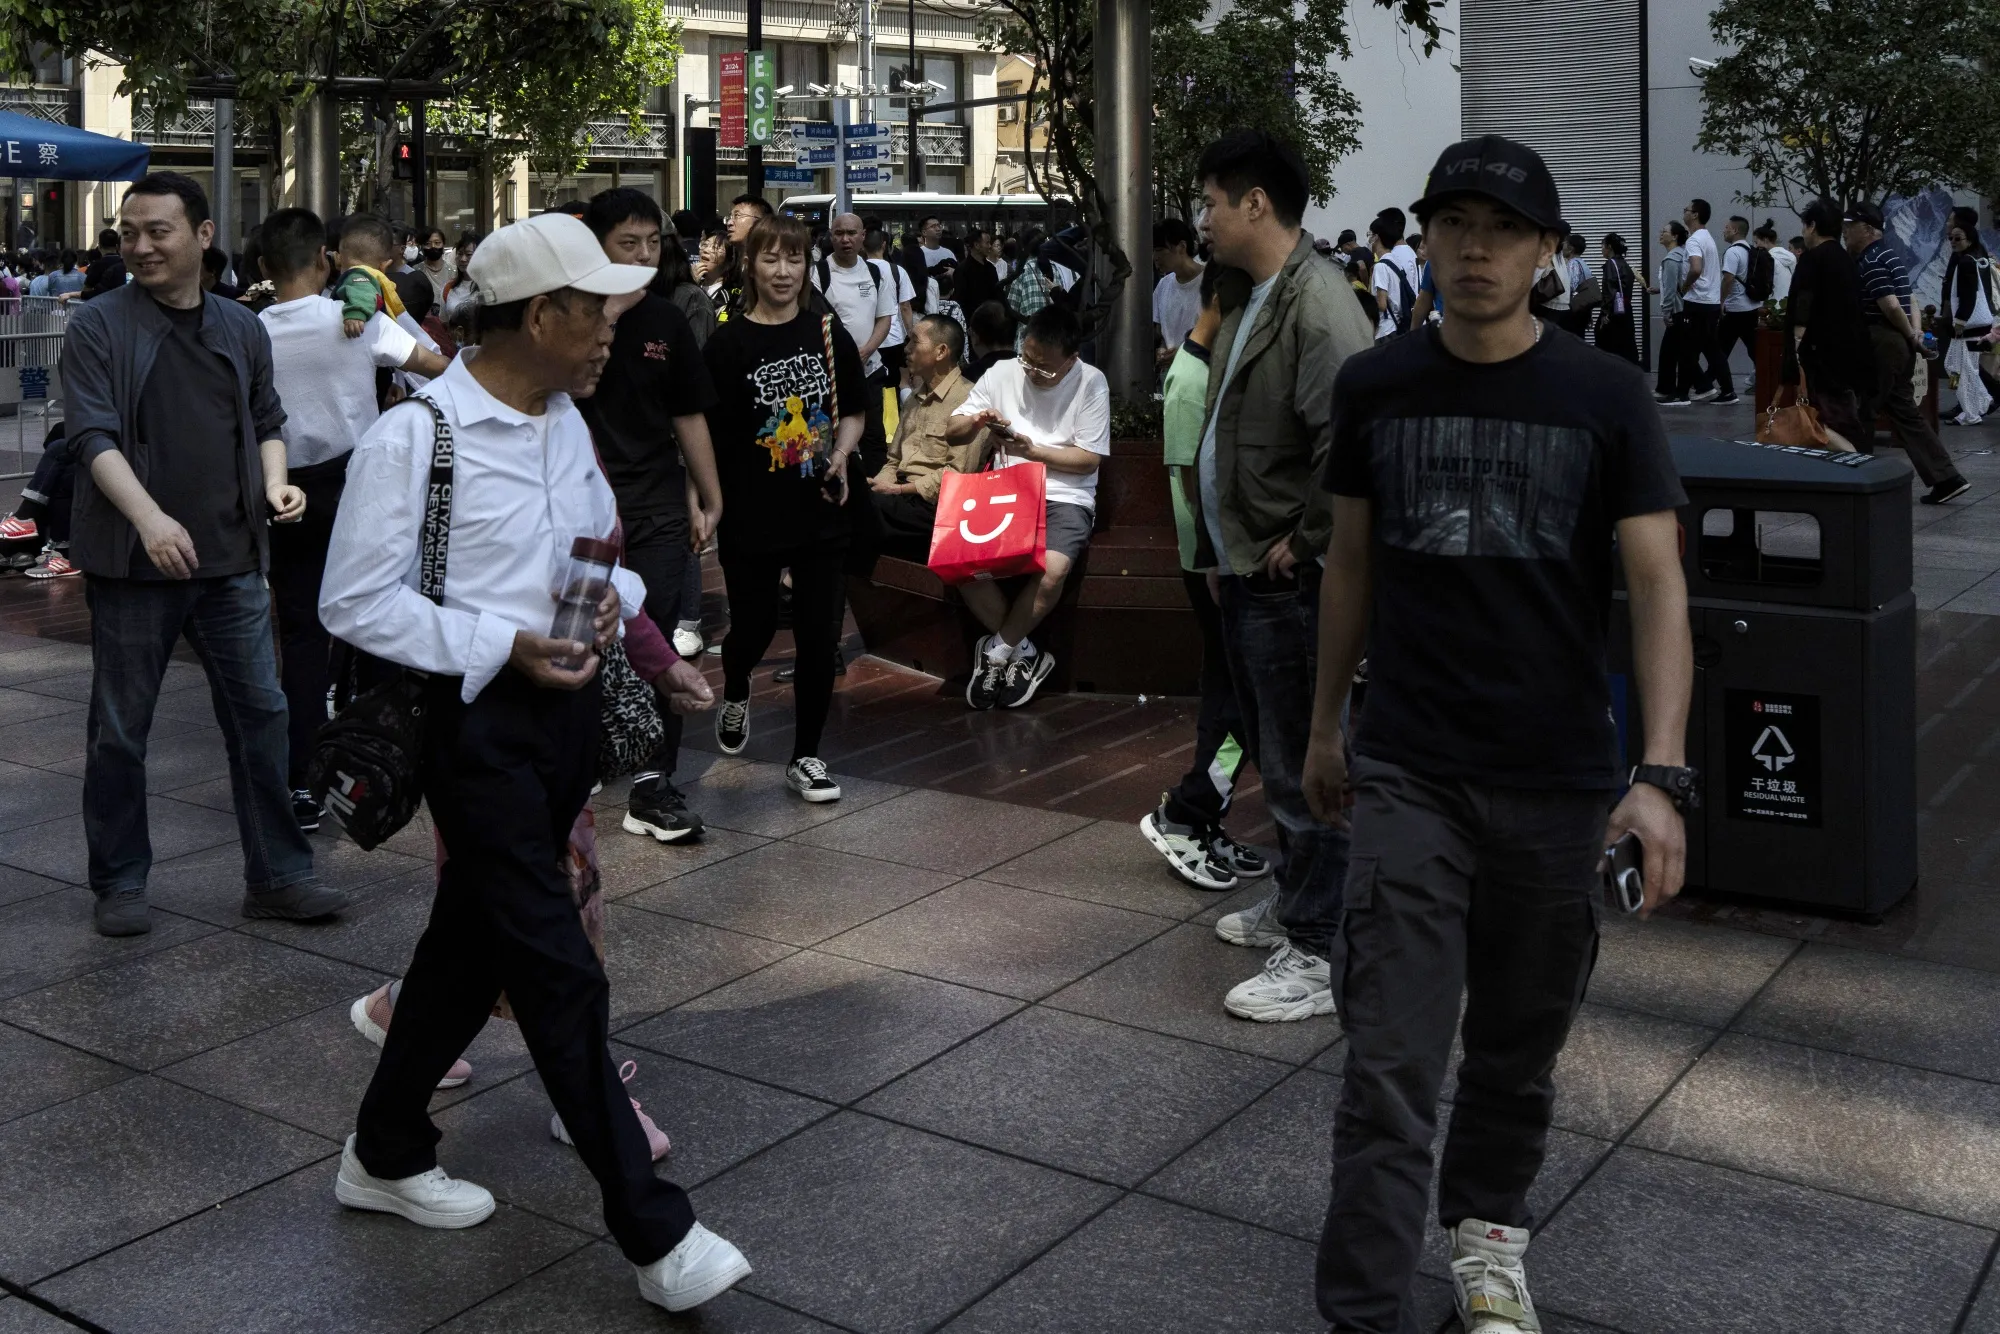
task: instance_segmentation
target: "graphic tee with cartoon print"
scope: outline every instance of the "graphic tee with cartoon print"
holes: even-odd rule
[[[839,418],[864,414],[868,389],[854,343],[839,322],[803,312],[785,325],[768,325],[743,317],[719,326],[703,351],[718,400],[707,413],[725,502],[719,541],[726,552],[764,553],[845,536],[850,522],[844,508],[823,500],[823,481]],[[858,462],[850,460],[849,488],[867,485]]]

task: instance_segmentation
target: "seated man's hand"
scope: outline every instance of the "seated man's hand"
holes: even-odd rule
[[[884,482],[878,477],[869,478],[869,485],[872,492],[879,495],[892,495],[908,493],[915,489],[908,483]]]
[[[508,663],[538,687],[576,691],[588,683],[597,672],[601,660],[587,645],[574,641],[558,640],[519,629],[516,634]],[[557,657],[583,657],[583,666],[576,668],[559,667],[553,660]]]
[[[673,712],[683,714],[702,712],[713,708],[715,702],[712,688],[695,665],[685,659],[677,659],[667,670],[654,680],[654,685]]]

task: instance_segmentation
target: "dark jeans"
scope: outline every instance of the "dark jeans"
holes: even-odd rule
[[[318,602],[332,530],[343,489],[349,454],[335,460],[290,472],[289,480],[306,492],[306,512],[297,522],[271,525],[271,584],[282,653],[281,682],[289,712],[288,786],[295,790],[307,787],[307,774],[318,732],[327,719],[332,640],[319,619]]]
[[[751,693],[750,678],[775,635],[781,571],[790,568],[792,581],[792,631],[796,648],[794,681],[795,721],[792,759],[817,755],[832,696],[837,633],[834,619],[844,596],[846,543],[837,541],[768,553],[724,553],[722,563],[731,610],[731,628],[723,643],[724,699],[746,701]]]
[[[46,541],[60,549],[68,548],[73,504],[73,484],[77,465],[64,436],[55,432],[44,445],[44,451],[15,511],[16,517],[36,521],[41,534]]]
[[[1681,380],[1683,371],[1682,358],[1689,335],[1687,320],[1683,314],[1667,317],[1663,330],[1658,359],[1656,389],[1658,395],[1670,398],[1685,396],[1692,387]]]
[[[503,990],[551,1102],[601,1190],[606,1227],[629,1261],[647,1265],[677,1246],[693,1222],[693,1210],[681,1188],[655,1177],[649,1147],[608,1047],[609,981],[582,927],[560,859],[593,780],[601,689],[595,681],[578,692],[542,690],[507,668],[469,706],[460,701],[460,678],[431,678],[424,790],[446,853],[430,918],[405,974],[386,1043],[357,1118],[356,1155],[371,1175],[394,1180],[435,1167],[438,1133],[426,1110],[436,1083],[481,1029]]]
[[[1865,408],[1871,429],[1868,437],[1853,440],[1857,447],[1866,449],[1872,441],[1872,419],[1876,412],[1889,417],[1893,441],[1903,449],[1926,487],[1960,479],[1959,470],[1926,420],[1914,395],[1913,378],[1917,354],[1909,342],[1886,325],[1870,324],[1869,330],[1876,371],[1876,401]]]
[[[1345,898],[1345,971],[1336,983],[1348,1050],[1335,1126],[1332,1196],[1317,1257],[1318,1309],[1341,1334],[1418,1334],[1409,1291],[1422,1248],[1437,1105],[1465,990],[1463,1057],[1438,1183],[1439,1220],[1447,1230],[1466,1218],[1525,1229],[1535,1222],[1527,1197],[1542,1163],[1554,1102],[1553,1070],[1586,987],[1597,953],[1597,866],[1609,809],[1608,791],[1509,788],[1424,778],[1390,763],[1354,759],[1353,849]]]
[[[87,724],[87,754],[82,799],[91,888],[99,895],[145,886],[152,862],[147,813],[145,755],[157,697],[175,642],[184,634],[202,660],[225,745],[249,892],[283,888],[313,878],[313,851],[294,819],[286,777],[287,707],[276,676],[270,597],[261,574],[246,574],[205,578],[147,581],[88,576],[85,592],[92,619],[93,681]]]
[[[882,554],[922,563],[927,562],[935,521],[935,506],[918,495],[904,493],[893,495],[877,495],[873,499],[882,534]]]
[[[687,568],[692,561],[698,568],[699,560],[689,548],[689,513],[684,507],[664,515],[636,517],[626,520],[624,563],[645,582],[647,593],[643,611],[670,638],[682,614],[698,620],[701,608],[682,608]],[[683,734],[683,715],[661,708],[664,729],[663,742],[634,778],[634,788],[649,784],[654,775],[671,783]]]
[[[1754,365],[1756,332],[1761,314],[1757,310],[1734,312],[1725,310],[1720,319],[1718,330],[1718,364],[1728,368],[1735,347],[1740,343],[1750,356]]]
[[[1314,699],[1320,567],[1313,561],[1300,563],[1292,580],[1274,582],[1260,575],[1221,577],[1221,615],[1227,660],[1241,714],[1241,738],[1263,780],[1266,803],[1276,825],[1279,850],[1274,913],[1298,947],[1327,960],[1339,930],[1342,889],[1348,862],[1348,834],[1313,817],[1302,793],[1301,780]]]
[[[1218,825],[1228,810],[1244,753],[1242,714],[1231,674],[1220,609],[1210,594],[1206,574],[1183,570],[1182,577],[1204,641],[1200,682],[1201,702],[1197,720],[1195,753],[1190,769],[1165,800],[1167,818],[1174,823],[1202,827]]]
[[[1721,398],[1735,394],[1732,375],[1725,358],[1720,355],[1721,306],[1688,302],[1685,307],[1687,323],[1687,337],[1681,347],[1681,389],[1691,392],[1705,392],[1712,386],[1718,387]]]

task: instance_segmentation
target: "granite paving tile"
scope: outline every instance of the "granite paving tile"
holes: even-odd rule
[[[303,923],[263,921],[238,921],[242,932],[398,977],[407,967],[416,943],[428,923],[436,888],[436,874],[431,867],[404,856],[394,863],[374,862],[376,866],[402,865],[411,868],[362,885],[347,887],[350,904],[332,919]],[[225,911],[220,896],[211,890],[195,890],[206,897],[198,906],[219,916]],[[386,855],[379,849],[368,858]]]
[[[707,1225],[741,1246],[757,1271],[741,1285],[746,1291],[846,1327],[878,1334],[913,1334],[934,1327],[1114,1199],[1112,1188],[855,1113],[842,1113],[819,1123],[694,1192],[697,1211]]]
[[[797,954],[621,1033],[625,1042],[837,1102],[852,1101],[1018,1009],[1017,1001],[809,951]]]
[[[221,1329],[243,1334],[294,1334],[356,1330],[414,1334],[576,1249],[585,1239],[575,1231],[525,1212],[504,1207],[477,1227],[452,1231],[421,1228],[387,1215],[343,1209],[332,1197],[337,1159],[303,1169],[47,1281],[37,1292],[108,1329],[145,1329],[151,1334],[206,1334]]]
[[[909,791],[903,786],[835,773],[842,790],[841,800],[831,803],[808,803],[789,789],[784,780],[784,765],[747,762],[709,772],[694,785],[681,784],[690,804],[710,826],[773,838],[783,837],[845,818]]]
[[[1993,1021],[2000,1012],[2000,976],[1986,972],[1819,945],[1808,945],[1736,1025],[1744,1032],[1987,1080],[2000,1082],[2000,1026]]]
[[[1223,895],[1193,888],[1173,874],[1160,854],[1147,843],[1135,824],[1100,820],[982,873],[982,879],[1184,920],[1215,906]],[[1253,881],[1269,893],[1269,884]]]
[[[595,1235],[605,1233],[599,1188],[573,1149],[551,1138],[552,1107],[539,1077],[532,1072],[440,1111],[433,1119],[445,1136],[438,1150],[454,1175],[479,1182],[502,1199]],[[827,1104],[615,1043],[611,1047],[617,1060],[638,1062],[628,1090],[673,1142],[673,1153],[655,1165],[656,1175],[690,1189],[834,1110]]]
[[[795,836],[802,843],[969,877],[1084,826],[1086,819],[939,791],[918,790]]]
[[[1634,1144],[1985,1226],[2000,1227],[2000,1086],[1784,1043],[1730,1034],[1702,1059],[1633,1135]]]
[[[1607,914],[1602,922],[1600,955],[1587,992],[1593,1001],[1714,1027],[1726,1025],[1797,948],[1791,941],[1720,926],[1660,919],[1634,921]]]
[[[627,900],[633,906],[800,946],[815,944],[950,884],[952,875],[787,842],[772,843],[645,890]]]
[[[0,1277],[26,1285],[331,1154],[336,1144],[159,1079],[136,1077],[0,1126]]]
[[[239,927],[257,932],[278,932],[271,939],[322,941],[342,933],[367,910],[364,906],[375,895],[377,886],[396,877],[417,876],[416,883],[433,884],[435,878],[429,863],[381,849],[365,853],[354,843],[322,836],[310,838],[314,873],[323,883],[347,893],[352,907],[333,920],[296,923],[244,918],[241,911],[244,894],[244,859],[236,841],[156,863],[148,880],[148,896],[156,906],[223,926]]]
[[[1287,1068],[1271,1061],[1071,1014],[1037,1008],[1022,1013],[877,1092],[860,1109],[1084,1175],[1134,1186],[1283,1077]]]
[[[40,719],[50,719],[68,714],[81,712],[85,706],[81,702],[57,698],[49,695],[8,688],[0,688],[0,725],[9,725],[19,722]]]
[[[88,883],[88,853],[80,809],[78,814],[0,833],[0,861],[27,871],[81,885]],[[238,842],[238,829],[232,815],[154,795],[148,800],[148,834],[156,864],[199,850]]]
[[[1267,952],[1228,945],[1220,941],[1210,927],[1182,924],[1048,998],[1046,1005],[1293,1063],[1306,1062],[1342,1037],[1335,1017],[1288,1023],[1258,1023],[1234,1018],[1221,1007],[1227,990],[1261,971]]]
[[[1121,1201],[947,1326],[951,1334],[1123,1334],[1136,1330],[1199,1330],[1216,1334],[1323,1334],[1327,1324],[1314,1309],[1314,1248],[1306,1243],[1138,1195]]]
[[[143,957],[212,933],[213,926],[157,910],[151,914],[152,931],[141,936],[110,938],[98,935],[92,922],[93,898],[86,889],[66,884],[59,889],[0,908],[0,997],[15,996],[85,972]]]
[[[1864,1329],[1892,1334],[1929,1334],[1952,1329],[1991,1246],[1993,1234],[1973,1227],[1632,1148],[1621,1148],[1537,1236],[1529,1257],[1538,1304],[1613,1328],[1639,1331],[1700,1330],[1707,1334],[1821,1334],[1828,1330]]]
[[[378,974],[235,933],[218,932],[143,957],[115,964],[0,1003],[0,1019],[138,1069],[156,1068],[372,988],[382,980]]]
[[[648,836],[629,835],[619,826],[623,816],[601,811],[597,824],[597,851],[602,891],[607,899],[615,901],[656,884],[722,862],[767,844],[770,839],[711,826],[699,839],[664,845]]]
[[[639,910],[620,902],[606,905],[604,946],[605,964],[611,987],[612,1029],[645,1019],[793,954],[792,946]]]
[[[1555,1125],[1567,1129],[1611,1140],[1622,1136],[1695,1060],[1714,1038],[1714,1030],[1587,1002],[1579,1011],[1555,1070],[1556,1090]]]
[[[14,687],[29,682],[54,677],[88,681],[92,674],[93,658],[91,648],[81,645],[44,641],[30,647],[18,647],[0,654],[0,687]]]
[[[1158,917],[1037,892],[977,881],[963,881],[835,937],[821,946],[824,951],[1026,999],[1038,999],[1073,981],[1168,928]]]
[[[0,907],[61,890],[76,888],[67,882],[33,874],[5,864],[0,864]]]
[[[0,1294],[0,1334],[70,1334],[76,1327],[26,1300]]]
[[[0,1024],[0,1123],[131,1077],[132,1072],[109,1062],[11,1026]]]
[[[222,732],[213,726],[195,726],[162,737],[157,726],[148,741],[145,763],[147,792],[158,795],[179,788],[229,776],[228,761]],[[47,766],[54,772],[83,777],[87,757],[80,756]]]
[[[1969,1313],[1959,1334],[2000,1334],[2000,1279],[1994,1278],[1994,1268],[1990,1263],[1988,1274],[1980,1294]]]
[[[81,810],[82,780],[18,764],[0,762],[0,831],[11,830],[66,816],[78,816]]]
[[[632,1267],[614,1247],[601,1243],[588,1246],[437,1328],[440,1334],[657,1334],[661,1331],[698,1331],[702,1334],[836,1334],[836,1328],[733,1290],[683,1315],[671,1315],[639,1298],[632,1276]]]

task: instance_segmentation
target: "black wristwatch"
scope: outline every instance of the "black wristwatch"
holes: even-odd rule
[[[1647,764],[1633,766],[1628,779],[1628,785],[1644,783],[1664,791],[1676,808],[1683,813],[1700,807],[1699,781],[1700,773],[1695,768]]]

